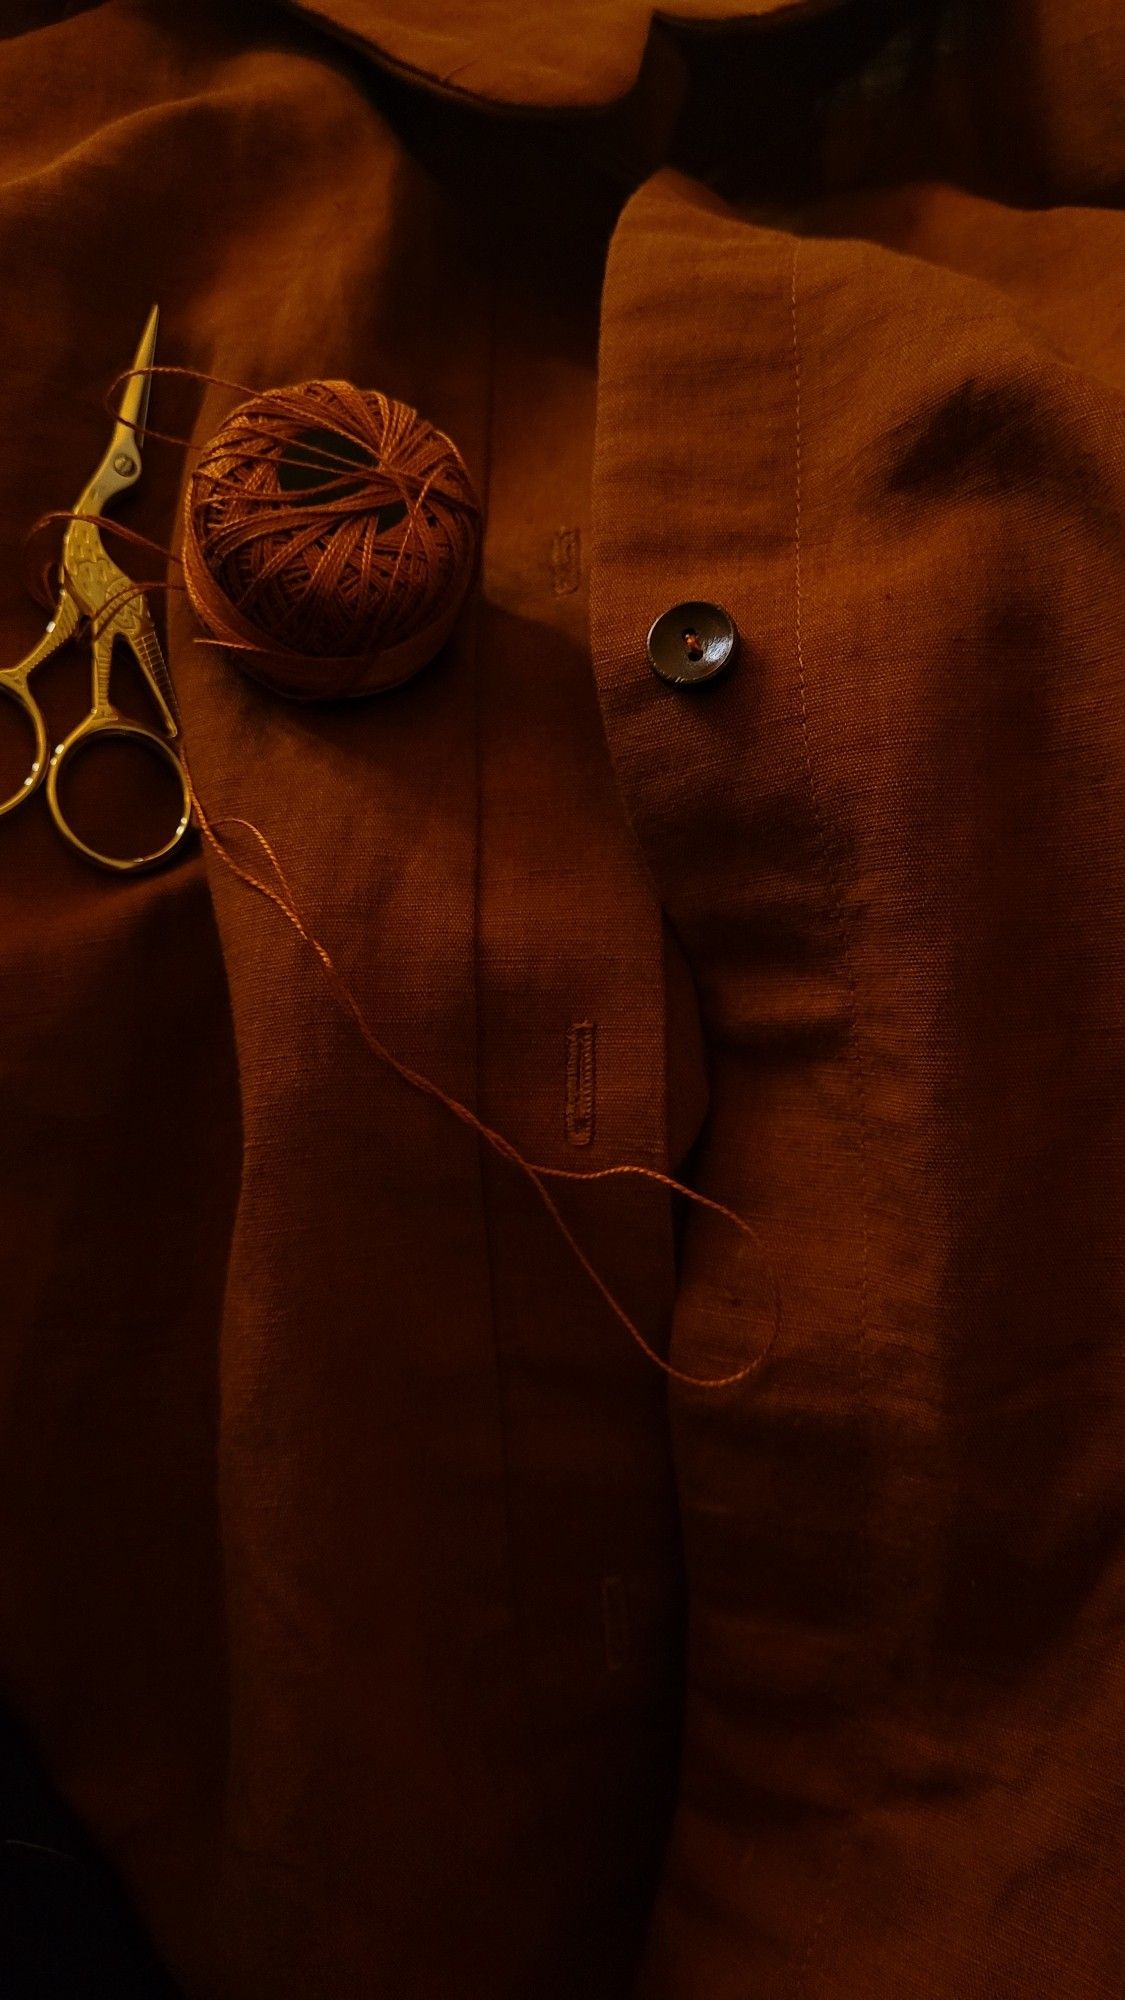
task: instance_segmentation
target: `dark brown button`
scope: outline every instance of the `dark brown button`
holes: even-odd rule
[[[729,613],[719,605],[704,601],[690,601],[671,607],[655,620],[647,636],[647,652],[653,671],[670,685],[693,686],[713,679],[729,667],[737,649],[737,629]]]

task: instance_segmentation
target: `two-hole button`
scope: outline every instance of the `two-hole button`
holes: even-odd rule
[[[653,671],[667,683],[677,686],[695,686],[714,679],[731,665],[737,651],[738,635],[734,621],[723,607],[708,601],[689,601],[670,608],[657,618],[649,630],[646,641],[648,658]]]

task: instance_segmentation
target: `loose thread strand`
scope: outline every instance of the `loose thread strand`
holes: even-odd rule
[[[109,385],[103,398],[103,406],[114,421],[123,423],[126,428],[135,432],[142,431],[145,439],[171,444],[187,450],[203,450],[204,444],[157,431],[122,416],[113,406],[113,398],[125,383],[137,377],[151,377],[155,375],[174,376],[193,380],[204,385],[227,388],[247,398],[260,393],[247,385],[185,366],[170,364],[151,364],[120,371]]]
[[[730,1222],[754,1244],[760,1241],[757,1230],[736,1211],[660,1171],[637,1163],[620,1163],[593,1171],[559,1168],[528,1160],[511,1141],[428,1077],[397,1058],[374,1032],[330,952],[305,921],[279,857],[263,831],[253,821],[231,814],[212,821],[204,809],[185,758],[189,793],[200,832],[218,859],[233,876],[274,906],[318,959],[339,1004],[351,1018],[366,1046],[409,1086],[439,1102],[526,1176],[586,1276],[644,1355],[666,1375],[690,1387],[717,1389],[738,1385],[765,1365],[780,1331],[781,1305],[776,1270],[770,1260],[774,1309],[771,1335],[760,1353],[738,1369],[719,1376],[699,1376],[677,1367],[653,1348],[586,1255],[544,1183],[546,1178],[597,1180],[623,1175],[640,1176],[674,1191]],[[220,828],[239,826],[255,840],[266,857],[280,888],[275,888],[237,860],[220,837]]]
[[[57,563],[47,561],[38,576],[31,572],[30,553],[36,537],[45,528],[59,523],[86,522],[164,559],[180,564],[182,559],[173,551],[154,539],[126,526],[113,518],[76,509],[59,509],[47,511],[35,520],[25,536],[23,547],[23,563],[25,580],[34,599],[47,608],[55,609],[58,593],[57,585],[52,587],[49,578]],[[139,590],[181,588],[181,583],[170,586],[160,581],[151,580],[140,584],[130,579],[130,595]]]

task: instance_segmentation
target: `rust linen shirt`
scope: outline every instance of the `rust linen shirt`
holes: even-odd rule
[[[517,1171],[369,1055],[295,932],[196,846],[179,867],[124,883],[92,874],[59,843],[39,801],[0,826],[1,1275],[0,1685],[55,1783],[117,1875],[188,2000],[1118,2000],[1123,1986],[1125,1063],[1125,456],[1125,49],[1110,0],[1014,0],[988,8],[679,4],[673,24],[634,4],[325,0],[299,8],[107,0],[87,8],[13,7],[0,49],[0,249],[7,301],[0,382],[0,634],[14,660],[42,625],[24,585],[23,542],[37,514],[70,504],[105,440],[104,395],[158,299],[163,361],[261,386],[339,375],[407,400],[458,440],[487,510],[481,581],[444,653],[406,686],[364,704],[286,705],[242,677],[169,594],[167,642],[194,777],[208,810],[260,824],[378,1034],[537,1161],[592,1170],[625,1160],[674,1174],[753,1221],[757,1238],[639,1178],[555,1184],[567,1222],[645,1337],[688,1377],[761,1364],[726,1391],[667,1378],[636,1350]],[[672,689],[649,671],[644,635],[662,609],[691,597],[726,605],[741,634],[736,664],[710,688]],[[171,543],[190,455],[151,438],[130,525]],[[205,438],[236,396],[157,377],[152,428]],[[53,728],[81,712],[81,661],[46,684]],[[123,764],[101,810],[125,813],[136,774]]]

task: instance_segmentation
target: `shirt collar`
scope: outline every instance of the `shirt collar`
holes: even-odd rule
[[[525,0],[286,0],[294,10],[400,75],[446,96],[530,112],[563,109],[594,110],[615,103],[631,90],[640,70],[654,17],[687,29],[790,20],[831,11],[842,0],[678,0],[669,10],[655,10],[644,0],[543,0],[538,6]]]

